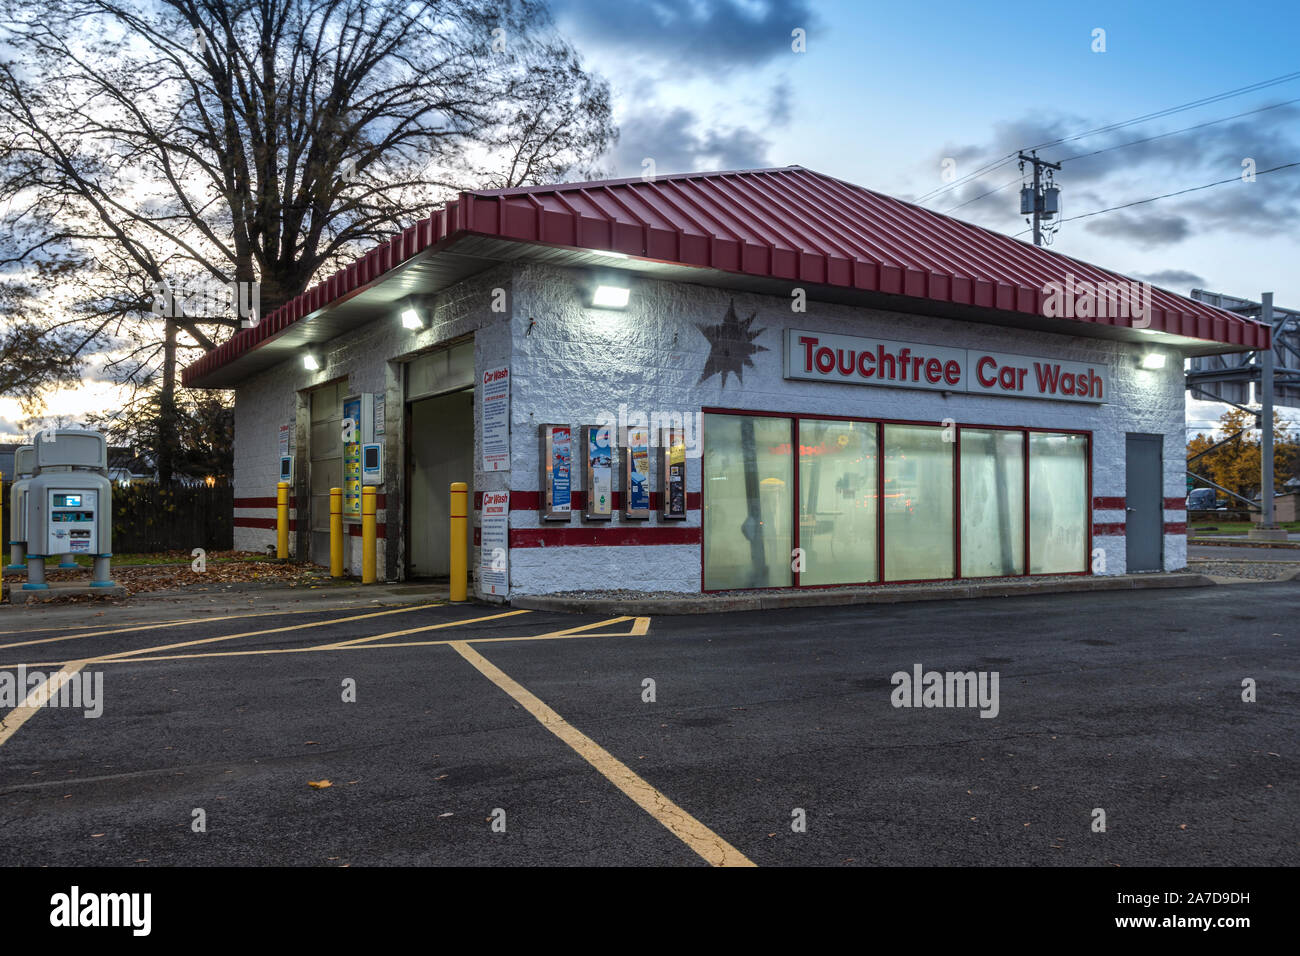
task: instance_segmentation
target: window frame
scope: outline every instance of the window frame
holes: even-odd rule
[[[802,584],[800,571],[792,571],[793,584],[758,588],[705,589],[705,525],[702,511],[708,507],[706,483],[701,472],[700,588],[702,593],[724,593],[737,590],[809,590],[852,587],[871,587],[955,581],[985,581],[1022,578],[1090,576],[1093,545],[1093,430],[966,422],[953,422],[956,432],[953,459],[953,577],[886,580],[884,528],[884,425],[907,425],[944,427],[946,421],[900,419],[804,412],[782,412],[705,406],[700,411],[704,419],[701,437],[702,448],[708,444],[707,415],[722,415],[779,418],[789,421],[793,479],[792,548],[800,549],[802,492],[800,485],[800,462],[797,455],[800,420],[841,421],[876,425],[876,452],[881,457],[877,464],[877,505],[876,524],[877,580],[831,584]],[[1024,453],[1022,466],[1023,506],[1024,572],[1014,575],[967,577],[962,574],[961,559],[961,435],[963,429],[1021,432]],[[1030,433],[1076,435],[1086,437],[1085,476],[1085,523],[1083,571],[1031,573]]]

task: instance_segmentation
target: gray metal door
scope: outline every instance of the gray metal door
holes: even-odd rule
[[[1126,559],[1128,573],[1163,570],[1163,436],[1159,435],[1129,433],[1126,444]]]

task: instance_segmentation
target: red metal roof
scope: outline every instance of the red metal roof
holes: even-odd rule
[[[801,167],[772,169],[678,175],[461,193],[457,199],[265,317],[256,327],[242,331],[183,370],[187,385],[218,369],[308,315],[352,295],[426,249],[472,235],[589,250],[618,252],[634,257],[749,276],[908,297],[931,302],[1042,316],[1048,283],[1065,281],[1130,282],[1128,277]],[[1153,289],[1149,329],[1249,349],[1268,348],[1270,330],[1263,324],[1161,289]],[[1077,322],[1129,327],[1129,319],[1076,318]]]

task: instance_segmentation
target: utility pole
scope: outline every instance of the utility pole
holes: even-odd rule
[[[1277,531],[1274,515],[1274,447],[1273,424],[1274,394],[1274,353],[1271,347],[1256,352],[1260,364],[1261,442],[1261,499],[1262,513],[1259,528],[1263,531]],[[1261,295],[1261,319],[1272,331],[1273,325],[1273,293],[1269,292]]]
[[[1023,174],[1025,162],[1031,163],[1033,167],[1033,189],[1021,188],[1021,213],[1033,215],[1033,242],[1037,247],[1042,245],[1041,221],[1053,218],[1059,210],[1059,189],[1052,184],[1049,176],[1047,192],[1042,189],[1041,169],[1045,168],[1057,171],[1061,170],[1061,163],[1052,163],[1038,158],[1034,149],[1028,156],[1023,151],[1019,153],[1020,169]]]

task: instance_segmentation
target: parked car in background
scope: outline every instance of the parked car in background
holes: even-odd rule
[[[1219,509],[1215,489],[1205,488],[1199,488],[1191,491],[1187,498],[1186,505],[1187,511],[1211,511]]]

